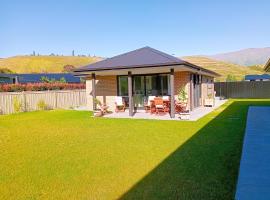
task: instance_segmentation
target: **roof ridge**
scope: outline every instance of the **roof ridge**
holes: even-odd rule
[[[177,57],[172,56],[168,54],[155,49],[150,47],[146,47],[148,48],[150,48],[148,49],[155,53],[159,55],[167,58],[170,59],[174,58],[175,59],[182,61],[182,60],[177,58]]]
[[[101,61],[103,61],[115,58],[128,54],[134,52],[138,51],[142,49],[147,48],[147,46],[137,49],[124,53],[111,57],[104,60]]]
[[[94,63],[101,63],[109,60],[123,56],[127,54],[135,52],[141,50],[145,48],[151,48],[147,46],[143,47],[124,53],[111,57],[105,59]],[[82,68],[86,68],[89,66],[87,65]]]

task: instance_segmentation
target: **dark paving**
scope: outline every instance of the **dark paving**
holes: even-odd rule
[[[249,109],[246,128],[241,160],[236,195],[236,200],[270,200],[270,107],[250,107]]]

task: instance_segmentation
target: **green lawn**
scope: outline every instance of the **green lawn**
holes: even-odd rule
[[[0,116],[0,199],[136,199],[232,199],[234,195],[238,170],[247,111],[249,105],[270,105],[270,100],[233,100],[196,122],[119,119],[92,118],[88,112],[78,111],[48,111],[16,114],[7,116]]]

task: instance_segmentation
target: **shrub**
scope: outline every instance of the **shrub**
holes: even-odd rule
[[[228,74],[226,78],[226,82],[233,82],[237,81],[236,77],[234,75]]]
[[[48,108],[48,107],[44,100],[39,100],[37,104],[38,111],[39,110],[47,110]]]
[[[187,100],[187,92],[185,91],[185,87],[184,86],[182,87],[178,90],[178,100],[181,102],[186,102]]]
[[[0,84],[0,92],[12,92],[31,91],[38,91],[55,90],[66,90],[81,89],[85,89],[85,84],[83,83],[72,83],[74,84],[68,83],[63,83],[56,82],[52,83],[37,83],[19,84]]]
[[[0,68],[0,73],[9,74],[13,73],[10,69],[6,68]]]
[[[49,83],[50,81],[50,79],[46,76],[42,76],[40,79],[41,82],[45,83]]]
[[[66,79],[63,77],[61,77],[59,81],[61,83],[66,83]]]
[[[72,65],[65,65],[63,68],[63,72],[71,72],[76,68]]]
[[[16,96],[13,101],[13,106],[15,114],[16,113],[18,113],[22,111],[22,103]]]

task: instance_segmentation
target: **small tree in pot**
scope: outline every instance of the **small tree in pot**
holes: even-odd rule
[[[212,93],[210,93],[206,96],[208,97],[204,100],[204,105],[207,106],[212,106],[213,108],[214,104],[214,98]]]
[[[185,90],[185,87],[184,86],[182,87],[178,90],[178,96],[177,97],[179,102],[182,103],[187,103],[187,98],[188,100],[187,93]]]

